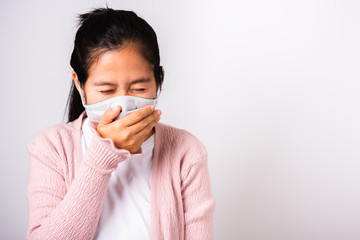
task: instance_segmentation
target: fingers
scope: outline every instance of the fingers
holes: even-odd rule
[[[150,128],[149,132],[152,129],[160,119],[161,114],[161,113],[160,109],[155,111],[144,118],[135,124],[129,127],[133,133],[137,134],[143,130],[143,129],[147,129]]]
[[[116,106],[116,107],[106,110],[104,114],[100,120],[98,126],[99,127],[109,124],[118,116],[121,110],[121,106]]]
[[[151,123],[140,129],[141,130],[137,132],[136,136],[141,139],[141,142],[144,142],[148,136],[150,132],[156,124],[160,120],[160,116],[159,114],[157,118],[156,116],[156,120],[151,122]]]
[[[149,105],[134,112],[129,114],[122,119],[122,124],[124,124],[126,126],[131,126],[140,121],[154,112],[155,106],[151,105]]]
[[[153,128],[160,119],[161,111],[159,110],[154,110],[154,106],[147,106],[132,113],[128,115],[123,118],[113,121],[119,114],[121,109],[116,107],[112,110],[110,109],[105,112],[98,125],[97,130],[101,137],[105,138],[109,138],[113,140],[116,147],[120,149],[127,149],[132,153],[139,149],[144,141],[146,140]]]
[[[158,123],[160,119],[161,111],[159,110],[155,111],[155,112],[144,119],[140,121],[140,122],[133,126],[133,128],[137,127],[138,128],[137,132],[138,131],[133,137],[134,139],[138,139],[135,141],[140,144],[136,147],[133,148],[137,150],[141,147],[141,146],[144,141],[149,137],[150,137],[150,133],[156,124],[157,123]]]

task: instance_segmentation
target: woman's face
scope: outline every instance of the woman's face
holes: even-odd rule
[[[96,61],[90,66],[88,78],[83,89],[85,97],[86,104],[91,104],[110,98],[122,95],[128,95],[146,98],[156,98],[157,87],[153,72],[153,68],[145,58],[138,51],[135,46],[130,45],[118,51],[110,51],[105,53]],[[73,72],[73,77],[78,90],[78,80],[75,72]]]

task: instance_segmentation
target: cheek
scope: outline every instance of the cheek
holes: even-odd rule
[[[89,88],[85,88],[85,100],[87,105],[95,103],[107,99],[103,95],[98,92],[93,90],[94,89]]]
[[[155,83],[149,88],[147,99],[148,98],[155,98],[157,93],[157,87]]]

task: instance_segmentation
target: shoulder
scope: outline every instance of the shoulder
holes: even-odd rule
[[[183,129],[178,128],[162,123],[158,123],[155,128],[158,139],[154,140],[159,144],[161,144],[163,149],[180,154],[193,159],[193,161],[199,161],[207,158],[207,152],[206,148],[202,142],[195,136],[191,133]]]
[[[66,124],[58,124],[50,126],[40,131],[30,143],[40,141],[44,139],[45,140],[52,140],[54,141],[69,137],[71,136],[71,134],[76,130],[73,128],[68,123]]]
[[[30,152],[35,152],[40,150],[38,149],[42,149],[42,151],[49,152],[56,151],[60,148],[64,148],[65,147],[73,144],[73,139],[74,134],[80,133],[80,128],[78,127],[80,119],[76,119],[75,121],[64,124],[57,124],[46,128],[39,132],[28,144],[28,148]]]

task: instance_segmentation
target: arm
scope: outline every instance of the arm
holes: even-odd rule
[[[74,239],[78,240],[85,239],[92,239],[95,233],[97,225],[101,212],[103,201],[111,174],[119,162],[125,159],[129,156],[129,151],[123,150],[115,149],[112,143],[109,139],[103,139],[94,135],[93,141],[89,147],[85,156],[70,187],[66,188],[64,177],[58,163],[61,159],[45,137],[39,138],[36,141],[29,144],[30,160],[30,173],[27,194],[29,209],[29,222],[28,239],[62,239],[67,240]]]
[[[52,143],[59,139],[59,134],[49,132],[45,135],[40,135],[36,140],[29,144],[29,150],[31,158],[29,182],[27,192],[29,211],[29,222],[28,239],[57,239],[72,240],[92,239],[95,233],[111,174],[117,167],[118,163],[130,157],[131,152],[141,154],[141,145],[153,127],[159,120],[159,112],[149,105],[119,120],[112,121],[120,112],[121,108],[108,109],[103,116],[99,123],[95,122],[90,124],[94,133],[92,141],[83,160],[82,161],[70,186],[65,181],[62,164],[67,165],[67,154],[72,157],[72,153],[65,151],[66,147],[73,148],[71,141],[64,140],[65,143]],[[58,151],[65,155],[60,157]]]
[[[205,151],[196,163],[192,164],[185,172],[186,176],[183,177],[182,184],[182,192],[184,208],[185,222],[185,240],[209,240],[213,239],[213,216],[215,205],[212,195],[207,162],[207,155]]]

